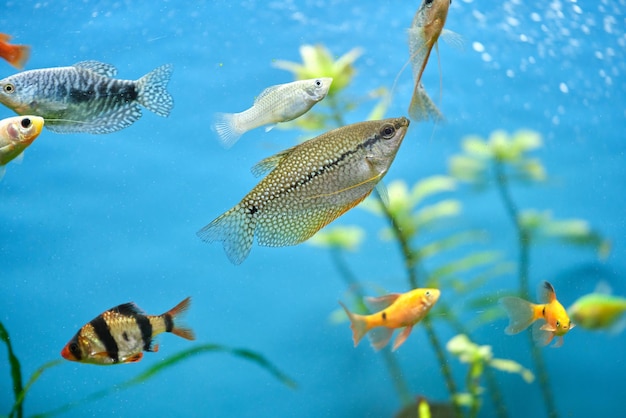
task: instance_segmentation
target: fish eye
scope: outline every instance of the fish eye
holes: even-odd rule
[[[557,328],[560,327],[560,321],[557,320],[556,322],[556,326]]]
[[[395,128],[392,124],[388,124],[382,127],[380,132],[383,138],[388,139],[392,138],[394,136],[395,132]]]
[[[13,84],[9,83],[4,85],[3,90],[6,93],[11,94],[15,92],[15,88]]]
[[[24,128],[29,128],[31,125],[31,120],[29,118],[25,118],[21,120],[21,126]]]
[[[433,5],[432,4],[434,0],[425,0],[425,5],[429,7]]]
[[[315,86],[317,87],[321,87],[322,85],[322,81],[318,79],[316,79],[315,82]]]
[[[74,342],[70,344],[69,349],[70,352],[75,355],[76,354],[78,353],[79,349],[78,344]]]

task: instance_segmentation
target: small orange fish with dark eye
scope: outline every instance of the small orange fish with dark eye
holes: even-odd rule
[[[537,304],[532,303],[517,297],[502,297],[499,302],[507,312],[510,320],[509,324],[505,330],[505,333],[511,335],[518,333],[533,325],[532,331],[533,339],[538,346],[546,346],[556,337],[560,337],[553,347],[560,347],[563,343],[563,336],[575,326],[571,321],[563,305],[557,300],[555,290],[549,282],[545,281],[538,287],[538,298],[541,303]]]
[[[393,351],[399,348],[407,339],[415,325],[424,318],[439,299],[440,293],[439,289],[414,289],[403,294],[395,293],[375,298],[366,298],[367,302],[379,311],[369,315],[361,315],[350,312],[344,304],[339,302],[345,311],[351,323],[351,328],[353,332],[353,337],[355,348],[361,340],[371,330],[370,339],[375,350],[380,350],[388,344],[395,329],[404,328],[394,341]]]
[[[117,306],[106,311],[82,327],[78,332],[66,345],[61,352],[61,356],[67,360],[100,365],[137,362],[143,358],[143,351],[158,352],[158,345],[154,345],[154,337],[164,332],[169,332],[189,340],[195,340],[193,330],[179,326],[177,318],[187,310],[190,304],[190,298],[187,298],[163,315],[146,315],[133,303],[128,303]]]
[[[9,63],[16,68],[21,70],[24,66],[30,55],[30,47],[26,45],[13,45],[7,42],[11,39],[11,36],[0,32],[0,57],[4,59]]]

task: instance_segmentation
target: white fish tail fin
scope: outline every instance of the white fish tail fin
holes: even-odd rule
[[[253,214],[246,208],[240,205],[237,205],[201,229],[197,234],[204,242],[210,243],[216,241],[221,241],[227,256],[232,263],[237,265],[242,263],[248,255],[251,249],[253,242],[256,224]]]
[[[500,305],[506,310],[510,321],[505,331],[506,334],[511,335],[516,334],[522,331],[532,324],[535,319],[534,313],[533,304],[520,298],[514,297],[504,297],[499,300]]]
[[[419,84],[415,89],[409,108],[409,116],[416,121],[425,121],[430,119],[436,122],[444,121],[445,119],[442,114],[424,89],[423,85]]]
[[[166,89],[168,83],[171,77],[173,70],[173,64],[168,64],[158,67],[138,80],[138,102],[146,108],[160,116],[167,117],[171,111],[174,105],[172,97]]]
[[[351,328],[353,332],[353,339],[355,348],[359,344],[360,340],[364,337],[368,330],[366,321],[362,315],[352,313],[348,309],[342,302],[339,302],[343,308],[347,315],[349,319],[351,324]]]
[[[390,341],[394,331],[394,329],[388,327],[383,326],[377,327],[372,329],[369,334],[370,341],[373,348],[378,351],[385,347]]]
[[[215,130],[219,137],[220,141],[225,148],[229,148],[232,147],[246,130],[239,127],[237,123],[237,115],[230,113],[217,113],[214,117],[213,129]]]
[[[554,332],[549,331],[542,329],[546,323],[542,318],[533,324],[532,329],[532,334],[533,340],[537,346],[541,346],[542,347],[547,345],[551,342],[554,337]]]
[[[186,339],[191,340],[195,340],[195,335],[192,329],[182,326],[177,323],[180,316],[181,316],[187,311],[189,307],[192,299],[189,296],[169,311],[162,315],[165,319],[167,326],[168,322],[171,328],[165,330]],[[156,346],[153,351],[156,351],[158,346]]]

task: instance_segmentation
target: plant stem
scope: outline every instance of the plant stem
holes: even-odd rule
[[[347,287],[351,289],[355,294],[363,311],[370,313],[369,310],[363,301],[365,296],[363,292],[362,287],[359,282],[346,263],[341,250],[334,247],[331,251],[331,256],[336,268],[339,272]],[[383,350],[382,353],[385,363],[388,369],[397,392],[403,406],[409,405],[413,401],[408,384],[403,376],[401,368],[397,359],[389,350]]]
[[[519,252],[518,268],[519,290],[518,290],[520,297],[527,300],[530,299],[529,282],[530,249],[531,241],[529,233],[521,223],[519,211],[512,198],[508,187],[508,183],[503,163],[495,158],[493,165],[497,189],[503,202],[506,211],[515,229],[517,237]],[[531,332],[527,332],[532,353],[533,360],[539,377],[539,381],[548,416],[552,418],[558,417],[555,403],[553,398],[547,370],[540,350],[534,343]]]
[[[452,400],[452,404],[458,417],[462,417],[462,411],[460,407],[456,402],[457,388],[455,383],[442,346],[435,332],[429,317],[425,316],[421,321],[425,329],[430,342],[434,350],[440,366],[441,372]],[[413,252],[410,246],[408,237],[405,236],[397,221],[385,204],[382,198],[377,192],[376,194],[385,215],[391,225],[404,258],[406,271],[411,290],[418,287],[418,279],[415,267]]]

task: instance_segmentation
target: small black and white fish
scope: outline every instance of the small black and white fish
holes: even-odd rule
[[[166,313],[155,316],[145,314],[133,303],[126,303],[107,310],[82,327],[78,332],[66,345],[61,352],[61,356],[67,360],[100,365],[107,365],[140,361],[143,356],[143,351],[158,352],[158,345],[153,344],[154,337],[164,332],[169,332],[189,340],[195,340],[193,330],[175,324],[175,319],[187,310],[192,300],[188,297]]]
[[[96,61],[83,61],[68,67],[61,67],[24,71],[0,80],[0,102],[20,115],[35,115],[45,118],[46,128],[59,133],[80,133],[103,134],[117,131],[128,127],[142,116],[140,105],[161,116],[167,117],[173,107],[173,99],[166,89],[174,67],[170,64],[162,65],[138,80],[124,80],[112,78],[118,73],[114,66]]]

